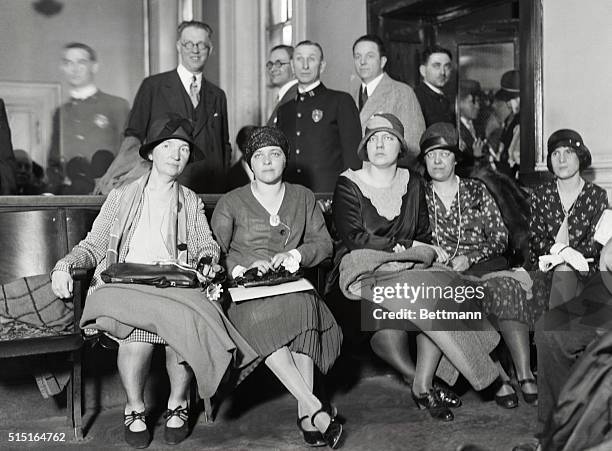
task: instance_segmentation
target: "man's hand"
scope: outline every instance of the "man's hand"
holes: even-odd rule
[[[452,259],[450,262],[451,265],[453,270],[458,271],[464,271],[468,269],[470,265],[467,256],[463,255],[459,255]]]
[[[474,157],[478,158],[483,156],[484,154],[484,148],[486,144],[486,139],[477,138],[474,142],[472,148]]]
[[[73,293],[73,280],[71,276],[68,272],[58,270],[53,272],[51,276],[52,288],[53,293],[59,298],[63,298],[63,299],[72,297]]]

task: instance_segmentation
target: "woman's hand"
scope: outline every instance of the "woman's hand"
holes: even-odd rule
[[[405,246],[399,243],[397,243],[392,249],[394,253],[397,253],[402,252],[406,250]]]
[[[453,270],[458,271],[463,271],[467,270],[470,266],[467,256],[463,255],[459,255],[452,259],[450,262],[451,265]]]
[[[424,246],[428,247],[432,249],[436,252],[436,260],[441,263],[447,263],[449,260],[449,256],[447,252],[442,248],[438,246],[436,246],[418,241],[414,240],[416,241],[413,241],[413,247],[420,246]]]
[[[221,266],[217,264],[211,265],[205,264],[196,272],[197,276],[200,283],[204,283],[211,280],[215,278],[216,274],[222,270]]]
[[[294,256],[288,252],[283,252],[275,254],[272,258],[271,261],[272,268],[276,269],[280,267],[284,262],[289,260],[290,259],[295,260]]]
[[[53,272],[51,276],[52,288],[53,293],[59,298],[68,298],[72,297],[73,293],[73,280],[71,276],[68,272],[59,270]]]
[[[262,275],[267,273],[268,271],[272,270],[272,266],[271,262],[264,260],[256,260],[256,261],[252,263],[248,269],[257,268],[258,270],[258,275]]]

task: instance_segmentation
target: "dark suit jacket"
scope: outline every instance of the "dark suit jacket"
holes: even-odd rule
[[[293,85],[292,85],[279,101],[278,101],[273,110],[266,124],[268,126],[275,126],[277,119],[278,109],[286,103],[295,99],[297,95],[298,91],[297,86],[297,82]]]
[[[193,152],[192,159],[179,179],[182,184],[198,193],[219,193],[224,192],[227,174],[230,168],[231,146],[229,142],[226,95],[222,90],[202,77],[199,105],[194,108],[176,70],[147,77],[142,83],[136,95],[124,135],[138,138],[142,143],[145,139],[148,129],[153,122],[169,113],[176,113],[193,121],[194,129],[194,140],[197,147]]]
[[[0,194],[3,195],[16,193],[16,161],[14,156],[8,119],[3,99],[0,99]]]
[[[420,105],[425,121],[426,127],[438,122],[446,122],[455,124],[455,119],[454,106],[449,99],[445,95],[441,95],[430,88],[422,81],[414,90]]]
[[[284,178],[290,182],[304,185],[316,192],[333,192],[338,175],[347,168],[358,169],[362,163],[357,156],[357,148],[361,139],[361,125],[357,108],[351,96],[345,92],[330,90],[322,84],[303,94],[299,94],[295,99],[281,106],[278,111],[277,127],[283,131],[289,140],[291,149]]]

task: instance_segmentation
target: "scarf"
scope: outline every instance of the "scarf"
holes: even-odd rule
[[[112,263],[117,263],[121,248],[126,242],[122,238],[127,237],[131,227],[136,226],[135,219],[142,206],[144,190],[149,180],[150,172],[149,172],[127,186],[125,191],[120,200],[120,207],[111,226],[110,237],[106,254],[107,269]],[[187,243],[187,231],[185,206],[185,195],[179,183],[174,181],[169,221],[166,222],[167,230],[164,236],[164,245],[174,260],[184,265],[188,265]]]

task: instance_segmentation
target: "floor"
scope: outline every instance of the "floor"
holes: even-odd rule
[[[536,408],[521,402],[517,409],[505,410],[499,407],[490,399],[483,399],[481,395],[469,390],[462,394],[463,406],[455,410],[455,421],[444,424],[429,417],[428,412],[417,410],[409,395],[409,389],[396,377],[379,373],[361,377],[349,387],[339,382],[334,388],[333,400],[344,422],[345,434],[343,450],[419,450],[454,451],[464,444],[478,445],[481,450],[510,450],[518,443],[529,441],[535,432]],[[187,440],[172,448],[200,450],[282,450],[302,448],[302,438],[295,425],[296,413],[294,401],[264,368],[250,377],[227,399],[219,404],[214,424],[206,424],[202,414]],[[21,421],[10,426],[0,425],[0,449],[44,448],[49,449],[79,448],[84,449],[128,449],[123,440],[122,407],[118,406],[97,413],[87,412],[85,419],[87,426],[85,441],[78,443],[71,440],[71,434],[65,427],[63,417],[53,417],[32,422]],[[24,433],[26,439],[35,439],[36,435],[28,436],[28,432],[57,432],[56,439],[62,439],[61,433],[65,433],[65,441],[9,441],[9,433]],[[150,449],[163,450],[171,448],[163,442],[163,424],[159,414],[150,416],[150,423],[158,419]]]

